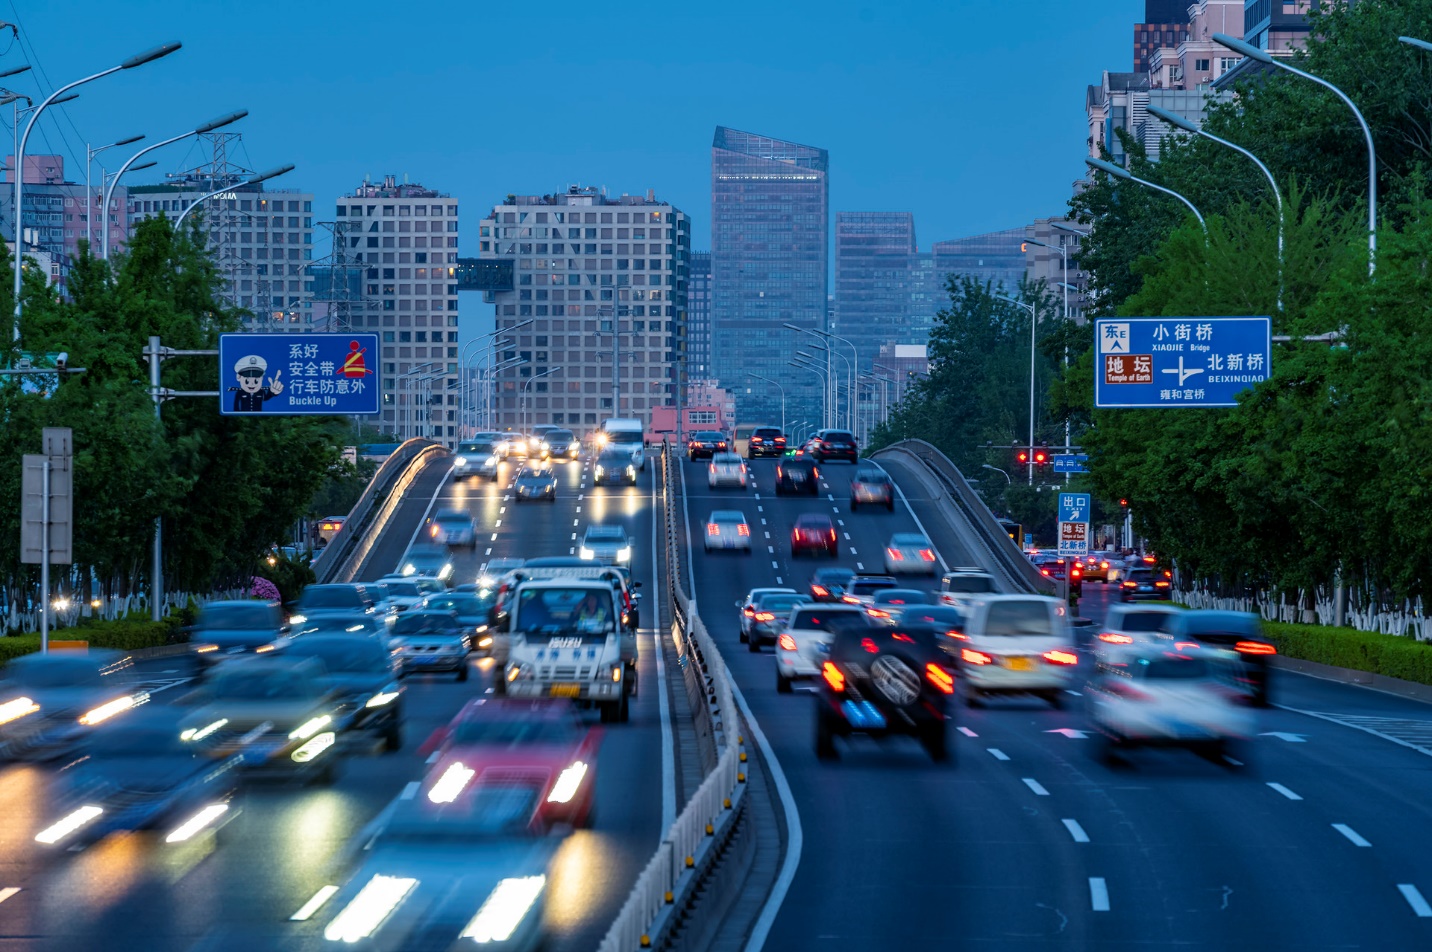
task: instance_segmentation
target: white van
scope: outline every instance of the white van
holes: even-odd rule
[[[638,470],[645,470],[646,464],[644,430],[641,420],[634,418],[613,418],[605,420],[597,439],[602,448],[619,448],[630,451],[631,457]]]
[[[986,696],[997,694],[1023,694],[1041,697],[1056,708],[1063,708],[1066,689],[1076,673],[1079,659],[1064,603],[1058,598],[1028,595],[988,595],[975,597],[964,606],[966,624],[955,637],[966,702],[971,707],[978,706]]]

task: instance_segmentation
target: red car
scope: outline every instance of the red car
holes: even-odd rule
[[[527,700],[482,698],[468,702],[446,726],[438,728],[420,748],[419,753],[439,752],[431,772],[451,770],[457,775],[485,775],[492,771],[507,779],[541,784],[543,792],[537,818],[545,824],[568,823],[574,826],[589,826],[594,816],[597,758],[603,730],[582,721],[571,701],[555,699]]]
[[[836,529],[829,516],[814,514],[805,514],[798,517],[791,538],[791,550],[792,558],[798,558],[803,552],[819,551],[833,558],[838,557],[839,547]]]

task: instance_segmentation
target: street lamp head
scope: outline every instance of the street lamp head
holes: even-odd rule
[[[245,185],[253,185],[285,174],[291,171],[295,168],[295,164],[290,163],[273,168],[253,176],[244,182]]]
[[[1417,38],[1406,36],[1400,36],[1399,41],[1405,44],[1413,46],[1426,51],[1432,52],[1432,43]]]
[[[53,99],[50,103],[51,106],[69,102],[79,98],[79,93],[70,93]]]
[[[26,99],[28,104],[29,98],[20,94],[11,92],[0,96],[0,105],[8,104],[16,101],[20,99]]]
[[[1090,232],[1082,231],[1070,226],[1055,222],[1051,222],[1051,227],[1066,232],[1082,237],[1089,237]]]
[[[248,110],[242,109],[219,117],[197,127],[193,134],[199,135],[207,133],[242,119],[248,115]]]
[[[1086,164],[1092,168],[1120,179],[1131,180],[1132,176],[1129,172],[1121,167],[1108,162],[1090,157],[1085,157]]]
[[[130,166],[129,171],[135,171],[153,167],[157,165],[157,161],[151,161],[150,161]]]
[[[112,146],[121,146],[135,143],[144,139],[145,135],[141,134],[122,139],[112,143]]]
[[[1031,238],[1024,238],[1021,249],[1022,252],[1027,250],[1025,246],[1032,245],[1049,248],[1055,248],[1057,247],[1041,241]]]
[[[1212,39],[1217,43],[1246,57],[1265,64],[1273,64],[1273,58],[1265,51],[1251,45],[1243,40],[1232,37],[1222,33],[1214,33]]]
[[[121,69],[132,69],[168,55],[182,48],[182,42],[175,41],[159,46],[126,59],[120,65]]]
[[[0,78],[4,78],[21,74],[30,70],[32,66],[28,65],[24,65],[0,72]]]
[[[1151,104],[1146,107],[1148,113],[1165,122],[1182,130],[1196,134],[1202,132],[1198,126],[1183,116]]]

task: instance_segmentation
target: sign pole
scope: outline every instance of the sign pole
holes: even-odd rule
[[[45,456],[41,468],[42,475],[41,482],[41,584],[41,654],[48,654],[50,598],[49,564],[50,560],[50,473],[51,469],[50,458]]]
[[[155,516],[152,549],[151,585],[151,619],[157,622],[162,619],[163,580],[162,575],[162,517]],[[149,362],[150,380],[156,423],[160,423],[161,419],[162,394],[161,389],[161,345],[159,336],[150,336],[149,341]]]

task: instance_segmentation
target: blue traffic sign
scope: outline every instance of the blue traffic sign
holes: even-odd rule
[[[1061,454],[1052,457],[1052,472],[1057,473],[1084,473],[1088,472],[1085,464],[1088,458],[1086,454]]]
[[[1082,522],[1086,523],[1090,521],[1090,494],[1084,493],[1059,493],[1058,522]]]
[[[219,354],[220,376],[220,412],[225,415],[377,414],[380,410],[379,347],[377,334],[298,333],[294,334],[220,334]]]
[[[1116,318],[1096,320],[1095,406],[1102,408],[1221,407],[1237,406],[1237,394],[1269,378],[1271,371],[1271,320],[1267,317],[1191,318]]]

